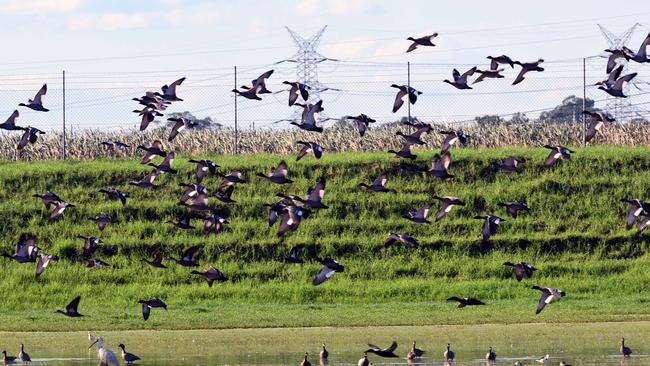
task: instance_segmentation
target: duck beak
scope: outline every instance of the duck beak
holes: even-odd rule
[[[98,343],[98,340],[96,340],[87,348],[90,349],[94,346],[94,345]]]

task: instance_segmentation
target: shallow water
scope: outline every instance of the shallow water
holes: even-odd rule
[[[650,365],[650,322],[630,322],[624,323],[484,325],[464,326],[450,326],[339,328],[244,329],[220,330],[156,331],[150,330],[118,332],[104,332],[92,329],[91,333],[105,337],[105,347],[119,352],[117,345],[124,342],[128,351],[141,356],[141,365],[299,365],[305,352],[309,352],[311,364],[318,365],[320,344],[325,342],[330,353],[330,365],[355,365],[370,342],[386,348],[394,339],[399,345],[396,352],[401,358],[386,359],[369,354],[370,361],[375,365],[407,364],[405,357],[413,340],[427,353],[415,364],[426,365],[444,365],[442,354],[447,343],[451,343],[456,355],[455,365],[469,365],[484,364],[483,358],[489,346],[493,346],[497,354],[497,364],[511,365],[518,360],[525,364],[540,365],[536,360],[546,354],[551,355],[547,365],[557,365],[563,360],[573,365]],[[88,349],[89,343],[86,332],[48,333],[16,333],[0,332],[0,346],[12,355],[18,354],[20,342],[24,344],[36,365],[98,365],[95,348]],[[618,354],[620,336],[625,336],[626,342],[634,351],[633,357],[624,361]]]

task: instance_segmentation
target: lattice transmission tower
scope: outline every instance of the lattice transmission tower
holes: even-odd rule
[[[612,97],[608,95],[606,102],[606,110],[618,121],[622,122],[624,118],[629,117],[636,114],[636,111],[632,105],[631,101],[631,97],[623,98]],[[604,37],[609,45],[608,48],[612,50],[621,49],[626,46],[636,29],[640,24],[636,23],[622,33],[618,35],[610,31],[600,24],[597,24]],[[627,63],[625,63],[621,75],[625,75],[627,70]]]
[[[320,94],[331,89],[335,91],[338,89],[329,88],[321,83],[318,78],[318,65],[323,62],[328,61],[338,61],[338,60],[326,57],[318,52],[318,48],[327,26],[326,25],[309,38],[304,38],[288,27],[285,27],[295,44],[298,50],[294,55],[287,59],[279,62],[287,62],[296,64],[296,80],[310,87],[308,102],[312,104],[322,99]],[[298,108],[293,113],[289,120],[300,120],[302,113],[302,108]],[[319,120],[322,121],[329,119],[321,112]]]

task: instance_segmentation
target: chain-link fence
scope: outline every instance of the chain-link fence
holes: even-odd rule
[[[374,126],[404,120],[410,116],[424,122],[466,127],[476,124],[487,124],[501,121],[526,124],[583,123],[582,102],[584,97],[588,108],[606,110],[617,119],[617,123],[642,122],[650,120],[650,85],[645,81],[650,75],[650,66],[631,62],[626,67],[625,73],[634,72],[639,74],[626,89],[629,98],[612,98],[594,84],[606,79],[605,68],[607,58],[599,56],[563,60],[548,60],[542,64],[545,72],[529,72],[519,85],[511,85],[519,71],[519,67],[501,66],[503,78],[486,80],[471,85],[472,90],[459,90],[442,81],[451,78],[454,67],[462,73],[475,65],[482,70],[489,69],[489,59],[483,64],[386,63],[363,61],[328,61],[318,65],[319,81],[324,87],[312,92],[323,100],[324,111],[320,115],[322,125],[327,128],[341,123],[342,116],[365,113],[378,121]],[[163,127],[171,114],[188,112],[196,118],[210,122],[215,135],[228,130],[226,135],[234,140],[236,130],[239,139],[228,152],[236,152],[239,147],[260,143],[259,138],[282,129],[296,129],[288,122],[300,116],[302,107],[288,107],[288,87],[281,82],[295,80],[295,66],[290,63],[271,65],[201,69],[151,70],[124,72],[102,71],[77,73],[72,68],[57,74],[6,74],[0,76],[0,115],[8,117],[17,107],[21,114],[17,121],[20,126],[34,126],[62,139],[64,135],[71,141],[77,136],[100,131],[116,138],[132,139],[140,133],[142,141],[151,136],[138,132],[140,117],[133,111],[144,107],[133,100],[148,91],[160,91],[160,87],[182,77],[187,79],[177,88],[177,95],[184,101],[173,102],[149,128]],[[269,69],[275,70],[266,85],[273,93],[260,95],[263,100],[251,100],[235,96],[231,90],[251,83],[253,79]],[[396,114],[391,112],[397,89],[391,88],[391,84],[405,85],[409,84],[422,93],[409,109],[406,103]],[[48,83],[48,90],[42,101],[51,112],[36,112],[16,105],[32,97],[43,83]],[[2,131],[4,138],[16,140],[20,137],[18,133]]]

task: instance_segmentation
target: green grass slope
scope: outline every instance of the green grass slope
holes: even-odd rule
[[[648,234],[624,230],[627,205],[618,201],[624,197],[649,197],[650,148],[592,147],[575,151],[574,158],[549,169],[542,166],[548,149],[454,149],[451,173],[457,177],[447,181],[399,169],[400,162],[384,153],[355,153],[327,154],[319,161],[310,156],[296,163],[294,156],[260,155],[212,156],[223,170],[240,169],[250,182],[236,187],[233,197],[238,203],[228,207],[211,197],[211,204],[230,219],[223,233],[204,235],[201,220],[195,220],[196,230],[181,230],[163,222],[188,211],[176,203],[183,189],[177,183],[186,182],[194,167],[184,156],[176,159],[179,175],[161,175],[158,190],[145,190],[125,185],[128,180],[141,178],[149,171],[134,160],[103,160],[84,162],[3,163],[0,167],[0,245],[9,252],[21,233],[36,233],[43,252],[61,255],[62,259],[52,264],[38,281],[34,278],[35,265],[0,259],[0,330],[60,330],[157,328],[161,329],[277,326],[439,324],[504,322],[650,320]],[[266,203],[275,202],[277,192],[302,195],[322,175],[328,180],[324,202],[331,208],[319,211],[283,240],[276,236],[277,227],[268,228]],[[211,287],[187,269],[169,262],[169,269],[156,269],[139,263],[151,245],[162,244],[168,257],[191,245],[202,245],[201,269],[213,264],[230,278]],[[460,196],[468,206],[455,208],[442,221],[428,225],[414,224],[400,217],[405,211],[433,202],[432,194]],[[316,288],[310,282],[321,265],[308,259],[303,266],[283,263],[282,259],[295,244],[306,244],[303,257],[332,255],[347,268]],[[114,268],[87,268],[75,260],[83,242],[77,235],[96,235],[105,243],[95,256],[113,264]],[[52,189],[64,199],[77,205],[56,222],[49,222],[41,201],[30,195]],[[563,288],[569,295],[548,307],[541,315],[534,314],[539,292],[529,288],[533,284]],[[473,218],[476,214],[495,213],[507,219],[488,243],[481,243],[481,221]],[[280,186],[254,176],[276,165],[286,158],[293,184]],[[159,295],[168,302],[169,312],[154,310],[150,321],[143,323],[137,300]],[[529,261],[539,268],[533,279],[515,282],[510,269],[501,264],[505,261]],[[400,245],[385,250],[382,243],[389,232],[409,233],[419,240],[421,247],[412,251]],[[395,194],[368,193],[356,184],[368,183],[384,170],[393,172],[387,186],[399,191]],[[510,154],[528,159],[519,174],[497,173],[494,163]],[[532,211],[512,220],[497,203],[526,198]],[[80,312],[89,316],[71,320],[53,312],[77,295],[82,295]],[[485,307],[458,309],[443,300],[450,296],[475,296],[489,303]],[[113,185],[131,194],[126,206],[107,200],[96,190]],[[120,222],[101,232],[88,218],[104,211],[115,215]],[[428,165],[434,151],[418,151],[417,165]],[[215,190],[220,178],[203,180],[210,191]]]

